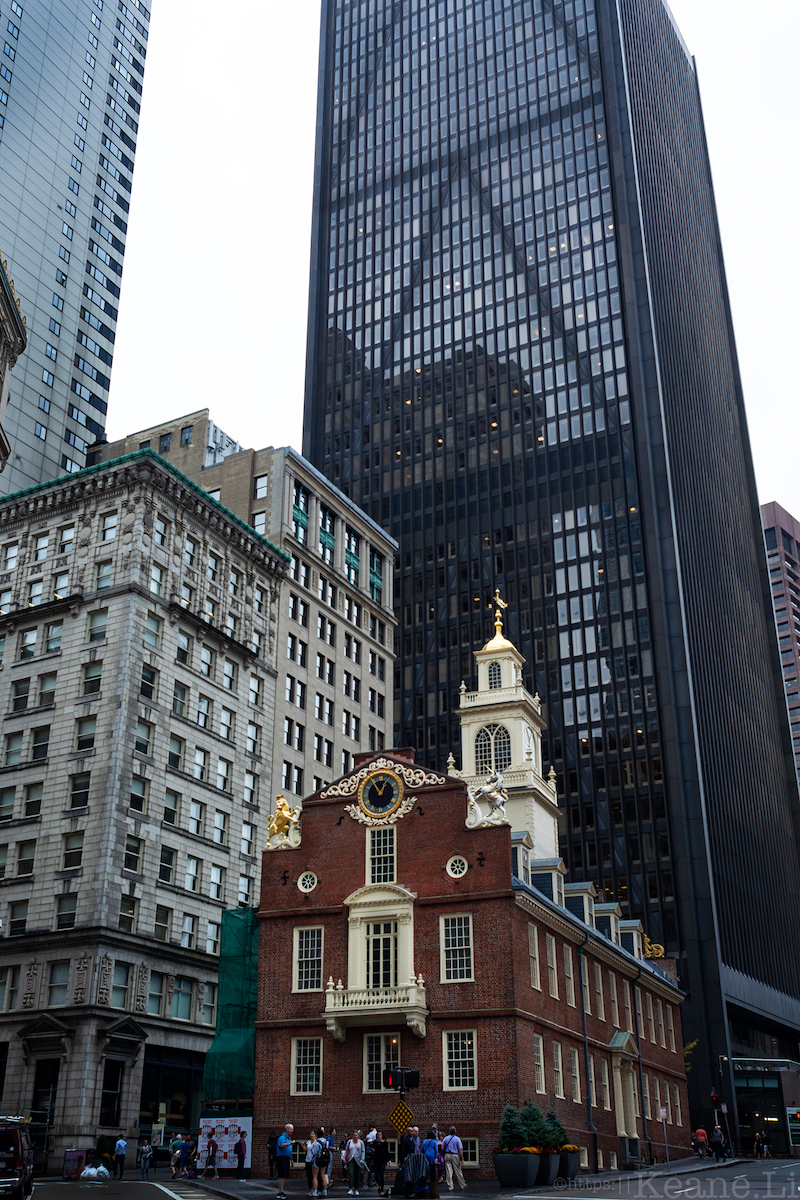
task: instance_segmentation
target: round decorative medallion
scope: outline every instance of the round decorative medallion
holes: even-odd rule
[[[315,889],[318,883],[318,877],[311,871],[304,871],[300,876],[297,882],[297,886],[301,892],[309,893]]]
[[[379,770],[367,776],[359,787],[357,799],[360,809],[367,815],[373,818],[388,818],[397,810],[403,799],[403,782],[395,772],[388,770]]]
[[[453,879],[460,879],[467,873],[469,865],[466,859],[460,855],[455,855],[450,858],[446,865],[446,871]]]

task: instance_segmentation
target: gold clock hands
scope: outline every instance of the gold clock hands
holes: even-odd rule
[[[373,781],[373,786],[379,795],[383,796],[388,781],[384,781],[383,785],[378,785],[377,781]]]

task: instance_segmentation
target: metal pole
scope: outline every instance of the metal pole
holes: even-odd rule
[[[666,1158],[666,1163],[668,1166],[670,1161],[669,1154],[668,1143],[667,1139],[666,1118],[662,1116],[662,1122],[664,1133],[664,1138]]]

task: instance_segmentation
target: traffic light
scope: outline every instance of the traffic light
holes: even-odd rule
[[[405,1089],[411,1089],[419,1086],[420,1078],[419,1071],[404,1069],[405,1083]]]
[[[418,1087],[421,1078],[418,1071],[395,1066],[384,1070],[382,1077],[384,1089],[406,1090]]]
[[[718,1094],[715,1088],[712,1088],[711,1093],[711,1104],[716,1105],[718,1101]]]

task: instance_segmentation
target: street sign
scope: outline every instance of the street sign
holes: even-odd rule
[[[659,1116],[662,1121],[665,1121],[667,1117],[667,1109],[663,1105],[660,1109]]]
[[[800,1146],[800,1109],[796,1108],[787,1108],[787,1116],[789,1129],[790,1141],[790,1146]]]
[[[403,1101],[400,1100],[389,1116],[389,1120],[392,1125],[397,1131],[401,1136],[404,1131],[413,1121],[414,1114]]]
[[[727,1104],[723,1102],[720,1107],[721,1107],[721,1112],[726,1115],[728,1111]]]

